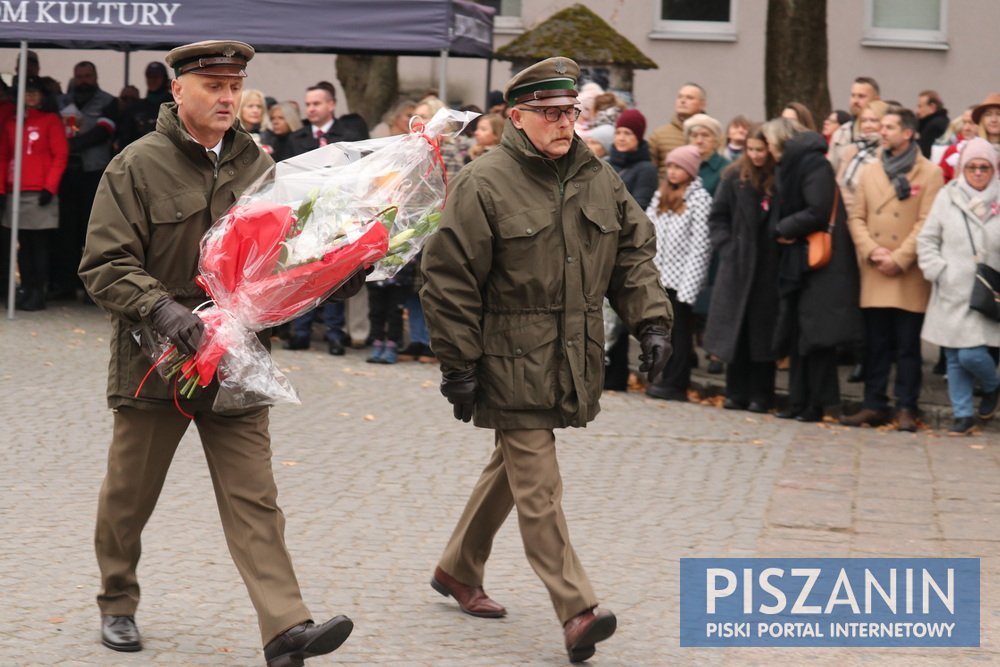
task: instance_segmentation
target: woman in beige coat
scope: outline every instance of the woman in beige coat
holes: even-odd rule
[[[926,278],[932,282],[932,292],[921,334],[922,339],[944,348],[947,361],[948,387],[954,419],[949,435],[971,434],[976,425],[973,410],[973,382],[978,381],[985,393],[978,411],[979,419],[987,420],[995,416],[1000,382],[996,363],[987,350],[987,346],[1000,346],[1000,323],[970,308],[969,300],[978,260],[1000,269],[1000,182],[997,178],[998,160],[992,146],[983,138],[973,138],[963,149],[959,163],[959,176],[939,192],[918,239],[919,265]]]

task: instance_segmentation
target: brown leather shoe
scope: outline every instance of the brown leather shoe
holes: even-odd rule
[[[462,612],[473,616],[485,618],[497,618],[504,617],[507,613],[505,608],[487,596],[481,586],[477,587],[468,586],[459,582],[438,567],[435,571],[431,581],[432,588],[445,597],[453,597],[458,603]]]
[[[897,421],[897,430],[905,432],[916,432],[918,429],[915,412],[909,409],[903,408],[898,410],[896,415]]]
[[[584,612],[567,621],[564,627],[565,645],[571,662],[579,662],[587,660],[595,654],[596,650],[595,644],[611,637],[616,630],[617,622],[615,615],[607,610],[595,610],[596,608]]]
[[[886,424],[890,421],[890,416],[887,410],[879,410],[868,408],[862,408],[859,412],[849,416],[842,416],[839,421],[842,425],[855,427],[864,426],[870,426],[874,427]]]

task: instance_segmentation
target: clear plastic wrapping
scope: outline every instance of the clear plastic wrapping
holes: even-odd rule
[[[180,357],[165,338],[156,342],[154,364],[162,376],[176,384],[176,393],[189,397],[217,377],[220,385],[213,409],[223,411],[298,401],[295,392],[254,333],[286,322],[320,305],[356,272],[371,268],[368,280],[389,279],[417,254],[428,236],[437,228],[447,194],[446,174],[439,147],[440,136],[460,132],[477,114],[442,109],[424,126],[414,119],[409,134],[380,139],[332,144],[274,165],[210,228],[201,241],[198,282],[212,301],[196,311],[206,323],[206,332],[193,358]]]

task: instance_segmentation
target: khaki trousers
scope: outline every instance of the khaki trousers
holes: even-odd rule
[[[564,514],[561,506],[562,484],[556,457],[555,437],[552,429],[496,431],[496,449],[476,485],[439,563],[442,570],[466,585],[482,586],[485,564],[490,554],[494,538],[512,508],[516,507],[520,532],[529,563],[546,587],[561,624],[598,604],[590,583],[572,547]]]
[[[208,409],[196,412],[194,422],[198,429],[213,482],[218,508],[230,553],[244,581],[257,614],[264,645],[288,628],[312,618],[304,604],[284,540],[284,517],[276,502],[277,492],[271,465],[268,409],[262,408],[234,416],[222,416]],[[155,506],[176,449],[190,422],[170,404],[150,410],[122,407],[115,410],[113,437],[108,458],[108,470],[99,495],[95,544],[102,585],[97,601],[103,615],[134,615],[141,593],[135,572],[141,553],[141,533]]]

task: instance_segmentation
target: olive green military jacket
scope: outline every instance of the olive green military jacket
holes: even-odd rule
[[[137,400],[132,397],[152,362],[136,342],[135,333],[148,324],[151,307],[161,296],[170,295],[191,308],[208,299],[196,282],[201,239],[212,223],[236,201],[243,191],[269,168],[273,161],[238,124],[226,132],[219,163],[183,129],[174,103],[161,106],[156,130],[133,143],[111,161],[103,175],[92,210],[83,257],[79,273],[89,294],[99,306],[114,315],[107,394],[110,408],[127,405],[141,406],[162,400],[172,400],[172,388],[153,372]],[[215,391],[202,392],[200,400],[211,401]]]
[[[578,137],[564,160],[562,178],[555,162],[538,154],[525,135],[508,121],[500,148],[487,153],[467,165],[450,185],[440,229],[426,242],[421,266],[425,283],[420,294],[433,346],[444,370],[476,367],[478,386],[473,422],[478,426],[499,429],[527,429],[584,426],[598,414],[605,367],[602,304],[606,294],[632,333],[651,323],[669,327],[673,316],[652,261],[655,253],[655,230],[610,165],[596,158]]]

